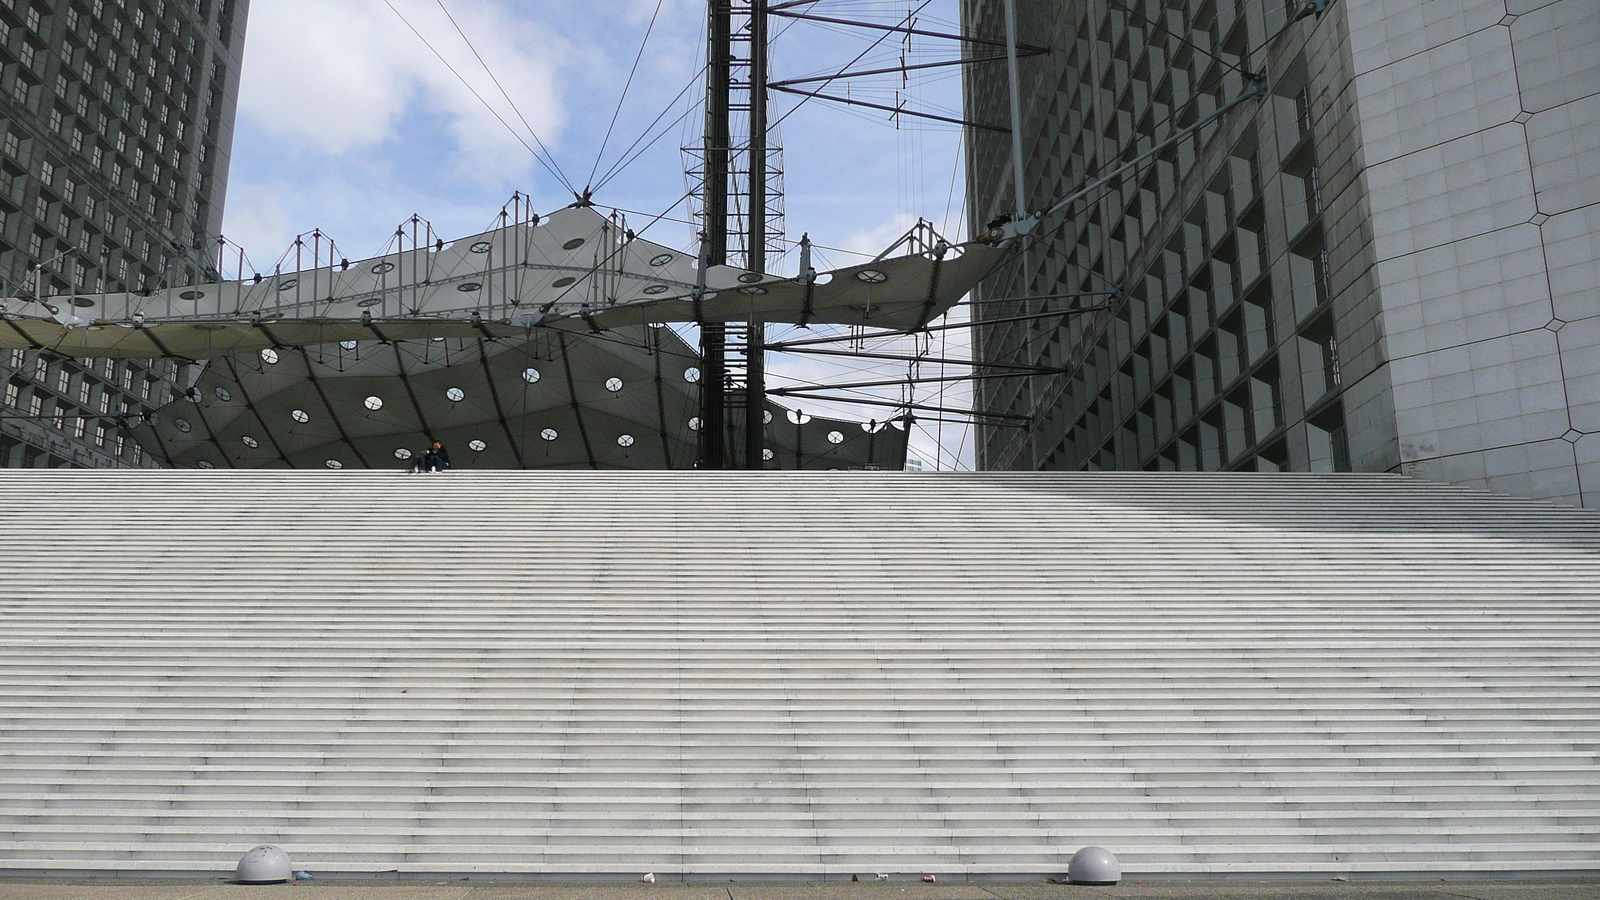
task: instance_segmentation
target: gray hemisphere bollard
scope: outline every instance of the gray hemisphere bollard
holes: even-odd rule
[[[237,866],[235,881],[241,884],[268,884],[288,882],[292,874],[291,862],[287,853],[278,847],[269,845],[261,845],[250,850],[241,858]]]
[[[1068,868],[1068,878],[1071,883],[1085,885],[1115,885],[1120,881],[1121,873],[1120,864],[1114,855],[1106,849],[1096,846],[1090,846],[1080,850],[1071,858]]]

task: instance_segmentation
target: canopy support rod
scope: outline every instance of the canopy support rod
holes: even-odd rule
[[[926,119],[1001,133],[1008,133],[1010,129],[974,121],[922,112],[884,104],[874,103],[862,100],[772,84],[768,86],[773,90],[839,103],[885,111],[900,115]]]
[[[816,348],[794,348],[786,351],[788,353],[845,357],[855,359],[873,359],[898,362],[917,363],[924,363],[932,365],[960,365],[981,368],[1008,369],[1039,374],[1058,374],[1061,369],[1007,363],[985,362],[979,360],[936,357],[922,357],[869,352],[862,352]]]
[[[1100,311],[1109,307],[1098,306],[1066,310],[1060,310],[1036,314],[1004,317],[994,319],[926,326],[914,331],[891,331],[861,335],[845,334],[773,343],[766,346],[769,351],[786,351],[794,347],[848,341],[860,341],[908,336],[929,332],[1053,318]]]
[[[980,412],[975,410],[896,401],[884,399],[857,398],[834,396],[810,395],[806,399],[825,402],[834,402],[883,407],[905,410],[910,409],[918,409],[932,411],[1019,421],[1031,421],[1033,417],[1018,414],[989,412]]]
[[[991,62],[1005,61],[1008,57],[1003,54],[965,59],[947,60],[935,62],[840,72],[833,75],[787,79],[771,82],[770,86],[774,89],[796,85],[823,82],[849,78],[908,72],[925,69]],[[1021,51],[1018,56],[1029,56],[1040,55],[1046,51]]]
[[[930,376],[873,381],[856,382],[772,389],[771,394],[789,396],[810,394],[820,390],[847,390],[931,383],[943,383],[974,380],[989,380],[1009,378],[1031,377],[1048,374],[1063,374],[1066,369],[1058,369],[1050,372],[1036,373],[1018,372],[940,376]]]
[[[931,31],[912,27],[838,18],[791,11],[787,8],[775,7],[770,10],[770,14],[790,18],[889,32],[937,38],[984,46],[999,47],[1006,46],[1005,42],[992,39],[968,36],[955,33]],[[1048,53],[1050,48],[1033,45],[1019,45],[1017,47],[1036,53]]]

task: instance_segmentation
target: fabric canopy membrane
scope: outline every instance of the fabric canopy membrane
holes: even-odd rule
[[[130,431],[135,440],[170,466],[212,468],[401,468],[411,463],[430,437],[445,443],[455,468],[688,468],[697,453],[698,357],[670,328],[633,327],[597,336],[538,331],[533,337],[509,339],[457,338],[399,342],[352,342],[235,354],[190,367],[172,401]],[[768,468],[897,467],[903,463],[907,436],[901,426],[866,428],[857,423],[818,418],[797,422],[782,408],[769,403],[765,445],[772,453]]]
[[[699,363],[692,348],[661,324],[695,322],[823,324],[914,330],[943,314],[1003,259],[1005,251],[983,243],[956,245],[794,279],[699,263],[693,256],[635,237],[620,218],[581,205],[470,237],[354,262],[142,293],[76,294],[35,300],[7,299],[0,306],[0,345],[77,357],[170,358],[191,363],[185,400],[133,430],[141,445],[173,465],[378,467],[397,463],[396,451],[415,452],[428,434],[451,445],[458,466],[680,468],[695,460],[698,387],[683,376]],[[784,408],[769,404],[770,467],[899,466],[905,447],[904,429],[818,419],[797,424]]]

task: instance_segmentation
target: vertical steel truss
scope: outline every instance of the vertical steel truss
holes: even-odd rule
[[[781,150],[769,140],[767,0],[709,0],[706,122],[702,147],[686,149],[697,215],[703,230],[703,257],[706,265],[733,264],[753,272],[766,273],[770,259],[782,255]],[[701,323],[701,351],[704,361],[701,394],[700,466],[708,468],[763,468],[765,401],[764,357],[765,329],[761,322]]]

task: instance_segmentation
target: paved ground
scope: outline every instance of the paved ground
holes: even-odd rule
[[[1395,881],[1131,881],[1107,888],[1037,883],[1009,883],[942,885],[896,882],[883,883],[569,884],[453,881],[430,883],[392,883],[313,881],[280,885],[242,886],[223,882],[103,879],[92,881],[0,879],[0,900],[1100,900],[1418,900],[1600,900],[1600,877],[1577,879],[1543,879]]]

